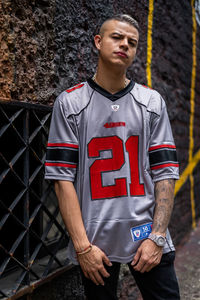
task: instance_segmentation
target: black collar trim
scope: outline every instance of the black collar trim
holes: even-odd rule
[[[132,90],[135,84],[135,82],[131,80],[127,86],[125,88],[118,92],[114,94],[112,94],[101,87],[95,82],[90,78],[87,81],[90,87],[98,92],[112,101],[115,101],[122,97],[128,93]]]

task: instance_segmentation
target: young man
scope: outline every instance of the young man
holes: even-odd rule
[[[167,229],[173,205],[174,180],[178,178],[178,165],[175,146],[164,101],[157,92],[142,86],[126,78],[126,71],[135,58],[139,37],[138,23],[128,15],[118,15],[104,22],[99,33],[94,39],[99,55],[97,71],[93,78],[61,93],[55,103],[50,130],[46,162],[46,178],[55,180],[55,188],[62,216],[71,239],[68,248],[68,255],[74,264],[80,264],[86,293],[88,299],[117,299],[116,294],[120,263],[127,263],[139,287],[144,299],[163,299],[170,300],[180,299],[178,286],[173,264],[174,258],[174,247],[169,233]]]

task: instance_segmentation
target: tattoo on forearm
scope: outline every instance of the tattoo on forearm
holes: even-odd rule
[[[165,233],[170,219],[173,206],[174,192],[174,180],[172,179],[166,179],[168,180],[163,180],[155,183],[155,199],[156,203],[154,215],[153,228],[154,231],[162,233]]]

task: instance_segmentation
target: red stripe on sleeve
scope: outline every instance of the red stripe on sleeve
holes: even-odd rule
[[[55,166],[64,167],[73,168],[77,168],[77,165],[70,164],[64,163],[51,163],[47,162],[46,161],[45,166]]]
[[[167,164],[163,164],[151,167],[151,171],[152,170],[163,168],[172,166],[173,167],[179,167],[179,164],[171,163],[165,163]]]
[[[157,149],[166,148],[171,148],[176,149],[176,146],[175,145],[165,144],[164,145],[160,145],[151,147],[150,146],[149,151],[152,151]]]
[[[79,148],[78,145],[71,144],[65,143],[49,143],[48,142],[47,147],[65,147],[74,148],[78,149]]]
[[[85,85],[83,84],[79,84],[71,88],[66,90],[67,93],[69,93],[73,91],[82,87],[83,86]]]

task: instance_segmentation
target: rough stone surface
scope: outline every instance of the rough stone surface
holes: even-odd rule
[[[13,87],[11,90],[11,96],[13,100],[44,103],[51,98],[52,91],[54,86],[53,85],[52,75],[54,72],[53,62],[55,53],[54,44],[53,24],[54,6],[55,6],[54,1],[45,1],[33,0],[29,1],[25,0],[13,0],[10,5],[11,12],[10,13],[10,28],[12,29],[14,40],[14,55],[13,66],[14,70]]]
[[[37,83],[35,89],[36,101],[40,103],[45,104],[52,102],[55,98],[56,79],[55,74],[55,55],[56,51],[55,42],[55,25],[54,21],[56,5],[54,0],[47,1],[41,0],[35,0],[35,4],[33,12],[34,13],[35,31],[35,39],[37,42],[37,50],[35,58],[36,70],[36,74],[35,79]]]
[[[14,73],[14,85],[11,91],[12,100],[13,99],[21,101],[33,101],[36,99],[35,92],[35,88],[37,84],[35,79],[36,69],[35,59],[35,55],[37,51],[37,42],[34,38],[35,31],[35,27],[32,8],[33,10],[34,1],[25,1],[15,1],[15,0],[11,2],[11,17],[10,26],[12,30],[14,38],[14,59],[13,63]]]
[[[13,55],[14,43],[13,34],[10,28],[10,13],[11,9],[10,5],[10,1],[3,1],[5,2],[0,1],[0,25],[1,29],[0,40],[0,66],[1,70],[0,79],[0,98],[4,100],[10,100],[11,98],[11,91],[13,84],[13,65],[14,53]]]
[[[187,234],[181,244],[178,246],[177,251],[175,264],[177,276],[179,282],[181,298],[183,300],[200,300],[200,262],[199,258],[200,248],[200,222],[198,222],[196,229],[192,230],[189,234]]]

